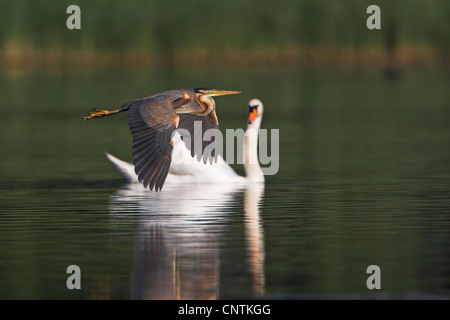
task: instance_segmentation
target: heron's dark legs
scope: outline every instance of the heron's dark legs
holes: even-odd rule
[[[120,109],[111,111],[98,109],[97,108],[93,108],[89,116],[83,117],[83,120],[88,120],[94,118],[106,117],[107,116],[112,115],[125,111],[129,110],[127,109]]]

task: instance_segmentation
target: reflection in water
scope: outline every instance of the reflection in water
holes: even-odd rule
[[[110,210],[113,215],[113,222],[122,223],[120,219],[139,214],[139,224],[135,239],[131,289],[131,299],[218,299],[220,278],[220,242],[228,216],[232,212],[231,207],[240,194],[244,193],[245,203],[245,219],[247,248],[250,259],[250,271],[253,275],[254,294],[264,294],[264,255],[263,232],[259,216],[258,205],[262,198],[264,185],[245,186],[241,185],[191,185],[169,186],[161,192],[151,192],[135,184],[130,184],[112,196]]]
[[[260,219],[258,206],[263,197],[264,185],[260,184],[256,185],[251,185],[246,189],[244,199],[245,221],[246,238],[252,275],[253,275],[253,290],[256,295],[264,295],[264,286],[265,282],[264,271],[264,236],[262,224]]]

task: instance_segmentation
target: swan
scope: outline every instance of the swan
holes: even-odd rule
[[[263,103],[258,99],[251,99],[248,104],[248,112],[249,110],[248,122],[244,140],[243,150],[245,175],[244,177],[237,174],[226,162],[219,153],[216,163],[208,164],[192,156],[190,151],[186,147],[179,134],[176,132],[173,139],[174,143],[174,147],[172,155],[173,159],[170,165],[169,172],[165,183],[169,184],[192,183],[260,183],[264,182],[264,176],[258,161],[257,153],[258,135],[258,131],[260,127],[263,113]],[[114,166],[117,171],[125,178],[128,183],[139,183],[135,170],[134,165],[119,159],[111,154],[106,153],[107,157]]]

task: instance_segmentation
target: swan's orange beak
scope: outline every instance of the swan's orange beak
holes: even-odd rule
[[[248,124],[252,124],[256,118],[258,114],[257,110],[256,108],[252,108],[249,113],[248,122]]]

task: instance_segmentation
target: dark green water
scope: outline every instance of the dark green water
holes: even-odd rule
[[[0,299],[23,298],[28,299],[231,298],[259,297],[278,298],[419,298],[450,297],[450,103],[448,70],[405,71],[399,81],[386,81],[378,71],[291,70],[264,72],[125,72],[81,72],[67,71],[51,74],[0,74]],[[138,192],[126,186],[104,156],[105,151],[130,161],[130,137],[125,115],[85,122],[80,119],[94,106],[114,107],[126,101],[170,88],[183,87],[209,87],[243,91],[241,95],[217,98],[217,112],[223,129],[245,127],[247,101],[255,96],[265,103],[263,128],[280,128],[280,169],[277,175],[266,177],[265,188],[241,189],[221,186],[165,188],[161,193]],[[370,264],[381,267],[381,290],[374,292],[366,288],[366,269]],[[66,268],[73,263],[81,268],[81,290],[68,290]],[[239,173],[243,173],[241,166],[234,166]]]

